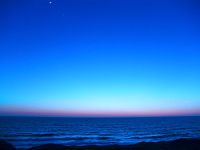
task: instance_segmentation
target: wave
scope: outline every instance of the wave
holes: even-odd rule
[[[26,133],[28,134],[15,134],[1,135],[1,137],[50,137],[55,136],[58,134],[48,133],[42,133],[34,134],[30,134]]]
[[[35,136],[23,137],[13,137],[5,138],[6,140],[11,142],[12,141],[16,141],[20,142],[27,141],[35,142],[40,141],[67,141],[65,142],[70,141],[92,141],[107,140],[111,138],[112,137],[102,136],[93,137],[86,136],[70,137],[62,137],[64,136],[59,137],[59,136],[51,138],[50,136],[44,135],[41,136],[37,135],[33,135]],[[38,137],[47,137],[45,138],[36,138]]]
[[[187,137],[190,135],[188,133],[184,133],[182,134],[177,134],[163,135],[154,135],[140,136],[135,136],[131,138],[138,139],[159,139],[164,138],[179,137]]]
[[[36,137],[49,137],[56,136],[56,134],[49,133],[46,133],[42,134],[32,134],[29,136]]]

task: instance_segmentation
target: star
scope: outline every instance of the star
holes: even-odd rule
[[[49,1],[50,6],[52,3],[52,1]]]

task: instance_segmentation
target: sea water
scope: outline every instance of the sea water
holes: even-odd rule
[[[94,118],[90,117],[86,118],[58,117],[0,117],[0,139],[4,139],[13,144],[18,148],[26,148],[43,144],[50,143],[55,143],[67,145],[105,145],[118,144],[123,145],[128,144],[132,144],[144,141],[148,142],[151,141],[165,141],[178,139],[183,138],[200,138],[200,117],[196,116],[197,117],[142,117],[112,118]]]

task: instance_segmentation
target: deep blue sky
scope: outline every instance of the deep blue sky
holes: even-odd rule
[[[54,113],[68,114],[73,113],[92,115],[96,114],[105,115],[113,114],[117,115],[122,114],[136,115],[189,114],[200,114],[200,18],[200,2],[196,0],[77,0],[0,0],[0,7],[0,102],[1,114],[22,113],[39,113],[43,111]]]

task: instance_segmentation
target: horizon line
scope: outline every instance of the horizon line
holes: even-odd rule
[[[86,116],[85,115],[75,116],[65,115],[61,116],[57,115],[58,116],[54,115],[32,115],[28,114],[24,115],[20,114],[13,115],[15,114],[0,114],[0,117],[48,117],[52,118],[50,117],[55,118],[53,117],[58,118],[149,118],[153,117],[152,118],[156,117],[154,118],[165,117],[200,117],[200,114],[183,115],[155,115],[153,116],[154,115],[149,116],[151,115],[138,116],[134,115],[136,116],[109,116],[111,115],[103,116],[98,115],[94,116],[95,115],[88,116],[90,115]]]

